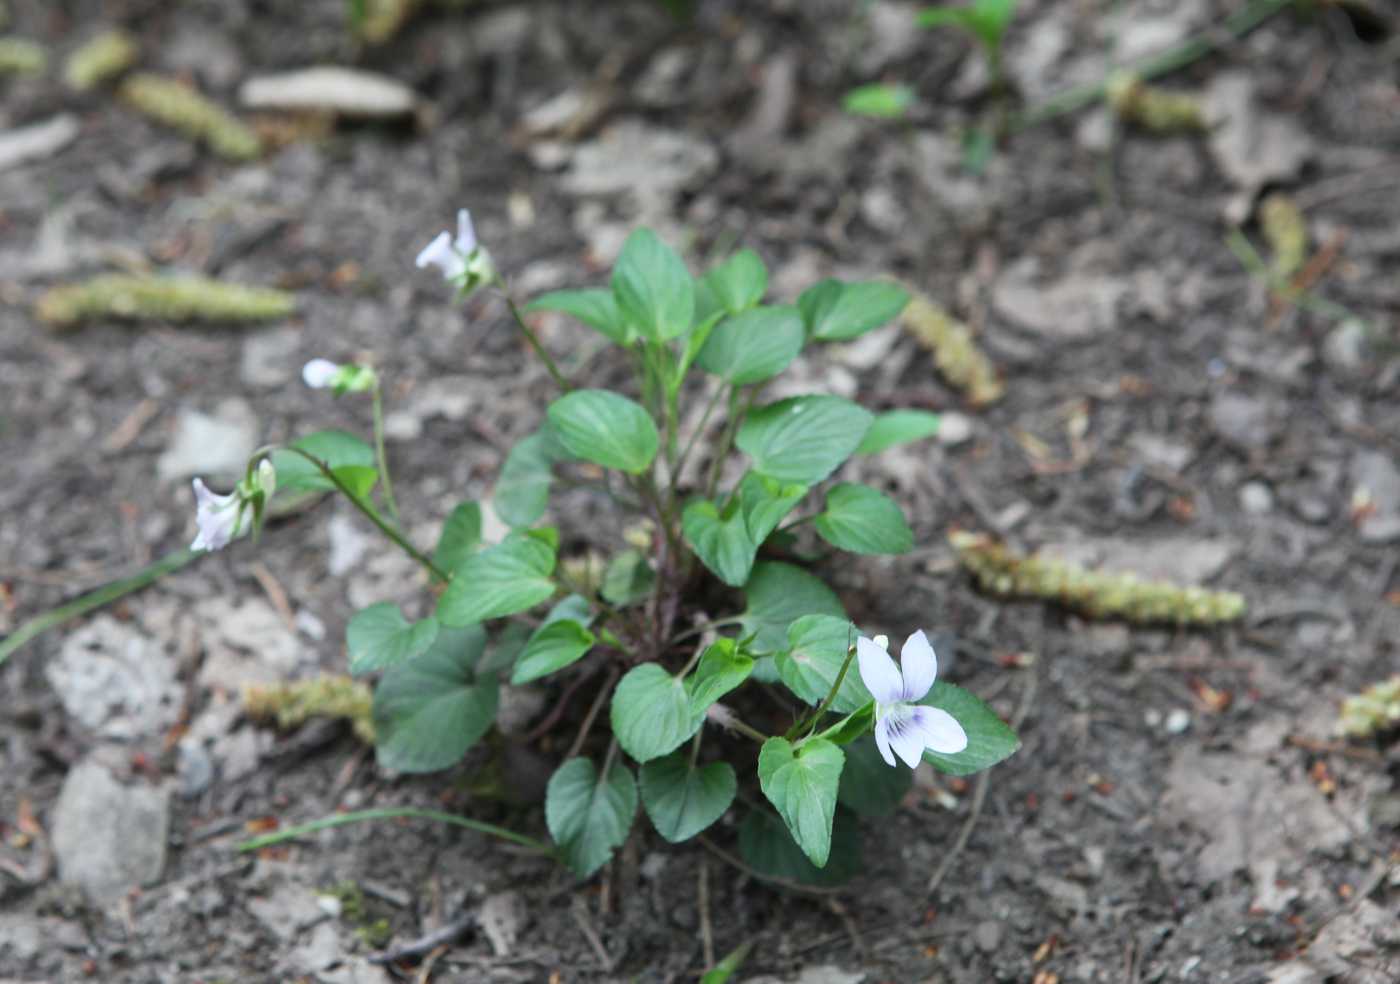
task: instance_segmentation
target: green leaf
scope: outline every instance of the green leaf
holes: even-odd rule
[[[739,850],[745,862],[762,874],[800,883],[825,887],[837,886],[862,873],[860,829],[851,814],[838,809],[834,822],[829,860],[824,869],[814,866],[794,840],[782,820],[767,810],[752,810],[742,823],[739,832]]]
[[[536,299],[525,307],[525,313],[540,311],[561,312],[570,315],[599,332],[617,344],[627,346],[633,341],[634,337],[618,306],[612,290],[604,288],[561,290],[548,293]]]
[[[409,623],[396,604],[385,602],[369,606],[356,613],[347,623],[346,638],[352,676],[383,669],[418,656],[427,651],[437,637],[439,625],[432,615],[415,623]]]
[[[683,682],[670,674],[659,663],[647,662],[633,668],[619,681],[611,702],[611,721],[614,734],[624,751],[637,761],[643,763],[669,753],[694,734],[701,724],[701,718],[692,712],[689,697]]]
[[[743,683],[753,670],[755,660],[737,651],[735,640],[722,637],[707,648],[693,673],[686,681],[691,713],[697,717],[702,716],[711,705]]]
[[[963,751],[953,755],[945,755],[925,750],[923,758],[940,771],[955,776],[967,775],[989,767],[1007,758],[1020,747],[1020,740],[1012,729],[984,702],[965,689],[937,680],[928,694],[919,703],[943,709],[954,717],[967,733],[968,745]]]
[[[874,454],[900,444],[912,442],[935,435],[939,428],[941,419],[938,414],[919,410],[899,409],[877,415],[857,450],[856,454]]]
[[[700,978],[699,984],[726,984],[732,976],[742,965],[747,958],[753,946],[752,942],[745,942],[730,952]]]
[[[478,660],[476,669],[479,676],[488,673],[503,674],[514,665],[532,633],[530,628],[519,621],[506,622],[490,642],[489,650]],[[454,629],[443,628],[439,634],[440,641],[445,633],[470,631],[474,626],[464,628]]]
[[[433,555],[433,564],[445,571],[452,571],[459,567],[481,542],[482,516],[480,504],[472,501],[465,501],[456,506],[445,522]]]
[[[511,679],[511,684],[520,685],[551,674],[577,661],[595,644],[595,636],[580,622],[566,617],[542,624],[532,635],[518,658]]]
[[[498,475],[492,498],[493,506],[497,515],[512,528],[527,527],[538,521],[547,508],[553,476],[552,467],[565,453],[547,424],[516,443],[507,456]]]
[[[710,826],[722,816],[733,800],[737,789],[735,770],[726,762],[717,762],[701,767],[692,764],[687,753],[677,752],[644,764],[640,771],[640,788],[643,805],[658,832],[669,842],[678,843],[689,839]]]
[[[913,534],[900,508],[890,497],[871,487],[853,483],[840,483],[827,492],[825,510],[814,519],[815,530],[825,541],[841,549],[860,554],[902,554],[913,547]]]
[[[444,624],[454,626],[466,625],[523,611],[548,599],[556,589],[550,577],[555,566],[555,551],[537,537],[514,530],[502,543],[469,556],[459,568],[438,602],[437,615]]]
[[[824,480],[856,450],[873,421],[873,415],[859,405],[840,397],[825,395],[790,397],[751,412],[739,429],[735,444],[752,458],[756,470],[780,482],[811,485]]]
[[[850,646],[855,643],[856,633],[852,624],[844,618],[818,614],[802,616],[793,621],[787,631],[788,649],[775,657],[780,678],[796,696],[814,706],[828,695],[837,678]],[[831,706],[836,713],[847,714],[858,710],[873,699],[860,677],[858,666],[853,659]]]
[[[611,285],[620,312],[642,337],[653,342],[661,342],[684,335],[691,327],[695,301],[695,289],[693,280],[679,256],[649,229],[641,228],[629,235],[613,271]]]
[[[736,510],[726,519],[722,518],[715,504],[707,500],[696,500],[686,505],[682,517],[682,530],[684,538],[707,568],[725,583],[735,587],[742,587],[748,579],[752,568],[757,548],[750,538],[742,512]]]
[[[875,706],[872,702],[845,716],[834,724],[814,735],[840,745],[848,745],[871,732],[875,717]]]
[[[768,274],[762,259],[752,249],[744,249],[733,255],[707,273],[702,282],[713,294],[723,308],[730,314],[737,314],[759,304],[767,291],[768,283]]]
[[[637,790],[632,774],[621,762],[614,762],[606,777],[602,777],[592,762],[585,758],[574,758],[565,762],[551,777],[546,792],[546,819],[551,835],[560,849],[561,860],[578,876],[587,877],[603,866],[626,839],[637,807]]]
[[[892,119],[902,117],[906,113],[914,98],[913,88],[905,85],[872,83],[854,88],[847,92],[843,100],[843,108],[850,114],[877,118]]]
[[[798,300],[808,337],[825,341],[850,341],[893,320],[908,303],[909,294],[897,284],[884,281],[869,281],[849,283],[827,278],[805,291]]]
[[[600,590],[603,599],[618,608],[633,604],[648,597],[652,591],[656,580],[656,576],[647,559],[639,550],[625,550],[612,557],[604,574]]]
[[[837,794],[845,756],[838,746],[820,739],[811,739],[796,748],[784,738],[776,737],[764,741],[759,754],[758,773],[763,793],[776,808],[796,841],[811,862],[820,869],[827,863],[830,851]]]
[[[902,767],[891,767],[881,758],[873,735],[846,746],[846,763],[841,778],[838,801],[841,805],[862,816],[885,816],[894,813],[913,784],[913,771]]]
[[[736,385],[748,385],[771,378],[786,368],[801,350],[806,340],[801,316],[795,307],[759,307],[733,315],[719,322],[710,333],[696,360],[701,368]]]
[[[313,433],[294,442],[292,446],[304,451],[333,469],[345,466],[373,467],[375,460],[374,451],[370,445],[355,435],[339,430],[326,430]],[[276,472],[277,492],[282,493],[331,491],[335,486],[307,459],[287,449],[279,449],[273,453],[272,460]]]
[[[761,545],[798,503],[806,496],[808,489],[805,485],[790,483],[784,484],[754,471],[748,471],[739,483],[738,494],[740,505],[751,540],[756,545]]]
[[[362,465],[342,465],[331,469],[333,475],[338,479],[353,498],[368,501],[368,497],[379,477],[379,473],[376,468]]]
[[[747,604],[745,612],[741,615],[743,630],[755,637],[745,646],[754,656],[788,650],[788,627],[795,620],[805,615],[824,614],[844,618],[845,612],[838,598],[822,581],[802,569],[781,562],[765,561],[755,565],[753,573],[744,588]]]
[[[640,473],[650,465],[657,451],[659,440],[655,425],[645,409],[633,401],[611,391],[594,389],[573,391],[554,401],[547,410],[548,418],[562,445],[573,455],[606,467],[633,474]]]
[[[1017,0],[977,0],[968,6],[927,8],[919,13],[918,20],[919,25],[928,28],[954,25],[971,33],[990,50],[999,49],[1006,30],[1015,13]]]
[[[484,735],[494,720],[499,690],[493,676],[478,678],[472,670],[484,647],[485,632],[478,626],[465,633],[444,634],[453,645],[435,645],[414,659],[387,668],[372,698],[377,757],[383,767],[403,772],[426,772],[446,768],[456,763],[470,747]]]

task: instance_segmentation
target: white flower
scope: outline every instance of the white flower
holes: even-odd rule
[[[966,748],[968,741],[964,728],[946,711],[917,703],[929,692],[936,677],[937,667],[936,655],[924,632],[920,630],[909,637],[901,653],[902,673],[880,642],[862,636],[857,639],[857,653],[861,678],[876,701],[875,738],[882,757],[892,767],[896,765],[895,754],[911,768],[917,767],[925,748],[941,754],[956,754]]]
[[[276,490],[276,475],[275,468],[269,458],[263,458],[259,463],[257,471],[257,486],[264,496],[264,501],[270,500]]]
[[[447,231],[443,231],[417,255],[416,264],[420,269],[432,265],[441,268],[445,279],[452,281],[469,290],[493,278],[495,271],[488,253],[478,242],[470,214],[466,208],[458,211],[458,230],[455,238]]]
[[[306,363],[302,371],[302,378],[309,387],[319,389],[331,386],[335,378],[341,372],[341,366],[324,358],[316,358]]]
[[[196,522],[199,532],[189,549],[196,550],[218,550],[226,546],[238,531],[244,503],[237,491],[226,495],[218,495],[210,491],[199,478],[194,478],[193,485],[197,506]]]

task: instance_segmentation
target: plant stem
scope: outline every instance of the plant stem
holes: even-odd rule
[[[720,400],[730,389],[730,384],[719,384],[706,405],[696,429],[682,450],[672,475],[672,500],[673,504],[676,491],[676,484],[691,454],[699,439],[703,434],[713,412]]]
[[[432,576],[445,583],[450,581],[450,576],[440,568],[428,557],[411,544],[404,535],[386,521],[372,505],[354,494],[325,462],[297,447],[290,445],[283,449],[298,455],[311,463],[329,481],[387,537],[429,572]]]
[[[556,384],[563,391],[568,393],[572,388],[552,358],[544,348],[533,331],[525,321],[504,281],[498,278],[497,285],[503,295],[513,318],[537,356],[541,359]]]
[[[740,390],[736,388],[730,391],[726,424],[719,443],[715,447],[710,473],[706,487],[705,497],[712,499],[715,493],[724,461],[728,454],[738,427],[753,401],[753,390],[749,391],[741,409],[740,405]]]
[[[1134,76],[1146,81],[1177,71],[1231,42],[1236,41],[1287,7],[1294,5],[1297,0],[1255,0],[1247,6],[1228,17],[1218,26],[1186,40],[1161,54],[1146,59],[1128,68]],[[1075,112],[1102,99],[1105,93],[1108,79],[1104,78],[1096,82],[1071,87],[1012,118],[1009,128],[1013,133],[1059,116]]]
[[[667,643],[668,647],[674,646],[683,641],[701,635],[709,630],[740,624],[743,616],[735,615],[728,617],[711,621],[686,631],[669,639]]]
[[[607,701],[620,674],[618,667],[614,666],[609,671],[607,679],[597,693],[574,740],[565,757],[565,761],[578,755],[595,719],[603,706]],[[613,748],[617,745],[614,739]]]
[[[552,853],[552,846],[538,840],[495,825],[440,811],[406,807],[394,808],[380,808],[336,814],[244,841],[237,846],[237,851],[244,852],[256,850],[325,829],[367,820],[410,818],[428,819],[463,827],[503,839],[542,853]]]
[[[402,524],[393,492],[384,441],[384,424],[380,380],[375,373],[372,389],[372,404],[375,450],[383,486],[386,507],[395,524]]]
[[[856,653],[855,645],[848,647],[848,651],[838,674],[828,694],[811,715],[807,718],[800,720],[788,731],[785,736],[789,741],[810,722],[811,727],[808,736],[813,732],[822,715],[826,712],[833,702],[847,674]]]

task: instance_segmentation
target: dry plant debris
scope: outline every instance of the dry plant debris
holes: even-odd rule
[[[64,81],[70,89],[81,92],[93,89],[121,75],[135,64],[139,56],[139,48],[134,38],[125,32],[114,30],[100,34],[73,51],[64,62],[63,73]]]
[[[1338,723],[1338,731],[1346,735],[1365,738],[1400,725],[1400,673],[1377,683],[1343,701]]]
[[[163,277],[120,275],[103,275],[79,283],[53,288],[42,295],[36,305],[36,314],[42,321],[57,329],[72,328],[88,320],[101,319],[225,322],[265,321],[287,317],[295,311],[295,295],[280,290],[231,284],[201,277]]]
[[[357,738],[373,746],[375,735],[372,713],[372,693],[367,685],[342,675],[325,675],[318,677],[283,684],[246,686],[242,694],[245,712],[254,719],[275,722],[279,728],[287,729],[295,727],[314,717],[343,719],[349,722]]]
[[[219,156],[235,161],[250,160],[260,156],[262,149],[261,142],[253,130],[193,88],[175,80],[148,73],[140,73],[127,78],[120,90],[121,98],[138,111],[196,140],[204,142]]]
[[[1114,114],[1120,119],[1154,133],[1199,132],[1208,128],[1200,96],[1147,85],[1140,77],[1128,72],[1117,72],[1108,80],[1106,88],[1107,101]]]
[[[991,362],[977,346],[970,328],[923,295],[915,293],[902,315],[903,325],[922,345],[933,352],[936,366],[948,381],[963,391],[974,406],[983,406],[997,401],[1004,393],[1004,386]]]

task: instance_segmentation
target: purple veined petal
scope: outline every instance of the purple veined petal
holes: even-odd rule
[[[884,726],[888,743],[893,752],[911,769],[916,768],[921,760],[925,744],[925,737],[923,731],[916,723],[914,709],[904,705],[899,705],[888,713],[877,725],[877,735],[880,727]]]
[[[476,250],[478,244],[472,220],[469,211],[464,208],[458,211],[458,232],[454,245],[457,251],[465,256]]]
[[[912,708],[909,730],[918,736],[922,746],[940,754],[951,755],[961,752],[968,746],[968,738],[964,728],[952,715],[942,709],[923,705]]]
[[[893,703],[902,699],[903,682],[897,668],[887,652],[870,639],[860,636],[856,641],[859,670],[863,682],[877,702],[884,704]]]
[[[198,533],[191,545],[191,550],[220,550],[229,543],[237,530],[241,509],[236,492],[222,497],[210,491],[199,478],[192,482],[197,504],[196,521]]]
[[[928,693],[936,677],[937,671],[937,662],[936,655],[924,632],[919,629],[907,639],[901,651],[900,658],[903,679],[902,696],[903,701],[914,702],[920,700]]]
[[[336,375],[340,370],[340,366],[333,362],[322,358],[318,358],[307,361],[302,371],[302,378],[308,387],[320,389],[329,386]]]
[[[892,753],[890,744],[888,719],[881,719],[875,724],[874,734],[878,750],[887,764],[892,767],[896,767],[896,761]]]

